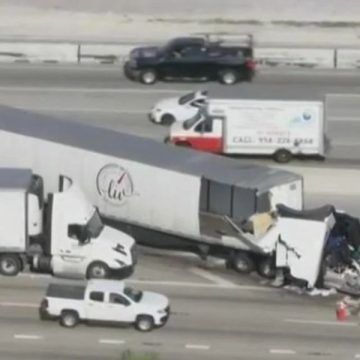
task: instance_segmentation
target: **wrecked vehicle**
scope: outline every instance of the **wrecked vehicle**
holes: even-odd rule
[[[279,204],[275,212],[263,214],[256,214],[241,224],[239,232],[244,243],[244,248],[249,256],[255,259],[260,256],[267,258],[268,269],[263,268],[262,275],[269,278],[275,278],[272,284],[278,287],[293,284],[308,291],[315,288],[326,289],[334,289],[349,294],[360,296],[360,223],[358,219],[336,209],[331,205],[326,205],[319,208],[301,211],[295,210]]]

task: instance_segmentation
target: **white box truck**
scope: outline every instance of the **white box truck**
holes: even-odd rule
[[[230,264],[243,251],[244,245],[242,239],[227,220],[225,216],[238,223],[255,213],[269,211],[281,203],[296,209],[303,209],[303,180],[301,176],[291,172],[259,166],[210,154],[169,146],[160,142],[89,125],[26,112],[6,107],[0,107],[0,166],[30,167],[44,178],[45,192],[55,192],[59,174],[66,174],[81,186],[93,205],[98,207],[104,222],[124,231],[134,237],[140,244],[156,247],[192,251],[204,257],[211,255],[231,260]]]
[[[221,154],[237,155],[271,155],[277,162],[284,163],[289,162],[293,155],[310,156],[325,156],[325,128],[323,103],[319,101],[294,101],[258,100],[210,99],[204,108],[200,108],[196,114],[186,121],[174,123],[170,128],[170,134],[166,140],[177,145],[190,147],[199,150]]]
[[[0,271],[1,275],[15,276],[29,265],[32,272],[49,273],[57,277],[72,278],[105,278],[115,276],[124,278],[131,273],[136,260],[134,252],[135,241],[129,235],[103,225],[97,210],[87,199],[79,187],[69,179],[60,176],[60,191],[49,194],[46,204],[43,197],[43,182],[41,177],[34,174],[30,169],[12,168],[0,168]]]

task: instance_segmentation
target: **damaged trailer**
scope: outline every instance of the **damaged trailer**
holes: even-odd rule
[[[259,259],[254,254],[261,257],[267,253],[254,242],[249,241],[239,234],[239,225],[253,214],[272,211],[279,203],[301,211],[303,205],[303,180],[301,176],[287,171],[252,165],[243,162],[214,155],[170,146],[151,140],[85,124],[73,122],[2,106],[0,110],[0,166],[29,167],[44,178],[46,192],[56,191],[58,174],[65,174],[80,184],[92,203],[97,206],[105,222],[132,235],[141,244],[158,247],[191,251],[205,257],[211,255],[224,258],[230,266],[245,272],[252,270]],[[249,267],[244,269],[244,257]]]
[[[348,294],[360,296],[360,223],[358,219],[338,210],[332,205],[325,205],[318,208],[306,210],[295,210],[280,204],[275,211],[268,214],[256,214],[242,224],[242,237],[247,237],[250,242],[257,243],[268,256],[268,266],[272,265],[272,269],[266,271],[272,274],[281,274],[281,281],[277,278],[273,284],[277,286],[294,285],[307,291],[315,288],[326,289],[333,289]]]

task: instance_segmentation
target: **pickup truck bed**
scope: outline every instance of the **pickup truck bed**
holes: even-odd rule
[[[86,288],[85,286],[67,285],[59,284],[50,284],[48,288],[46,293],[46,297],[59,298],[70,299],[79,300],[83,300],[85,296],[85,292]]]

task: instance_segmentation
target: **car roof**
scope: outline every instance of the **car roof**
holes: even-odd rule
[[[125,285],[126,284],[122,281],[115,280],[99,279],[93,279],[88,281],[87,286],[88,290],[93,291],[98,291],[109,292],[114,291],[123,292]]]

